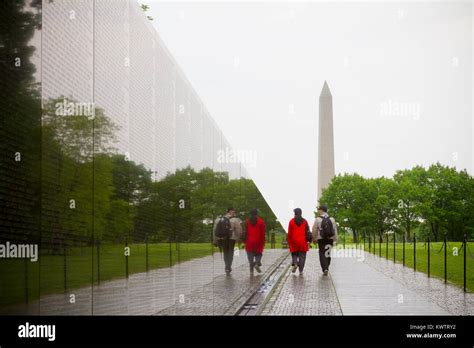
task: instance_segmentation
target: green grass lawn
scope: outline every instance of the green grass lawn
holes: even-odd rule
[[[126,277],[126,264],[123,245],[102,245],[98,256],[96,248],[92,257],[92,247],[74,248],[68,249],[66,258],[61,255],[41,255],[39,262],[24,261],[26,259],[0,259],[0,272],[1,276],[0,291],[0,306],[25,302],[27,284],[29,301],[37,299],[40,291],[42,296],[47,294],[58,293],[63,293],[65,289],[65,279],[68,290],[91,284],[93,271],[95,284],[97,284],[99,272],[101,281]],[[148,245],[148,263],[149,269],[164,268],[179,262],[209,255],[218,250],[209,243],[180,243],[178,248],[177,244],[160,243]],[[128,268],[129,274],[146,271],[146,244],[132,244],[130,248],[130,255],[128,259]],[[91,260],[94,259],[94,268]]]
[[[463,259],[462,242],[448,242],[447,255],[447,281],[463,288]],[[430,245],[430,276],[433,277],[444,279],[444,249],[440,251],[444,242],[432,242]],[[416,270],[421,272],[428,273],[428,251],[426,242],[416,242]],[[468,249],[466,260],[466,289],[470,292],[474,292],[474,259],[470,254]],[[413,243],[405,243],[405,267],[414,268],[414,247]],[[388,253],[385,241],[381,245],[381,256],[385,258],[388,254],[388,260],[394,261],[394,249],[393,242],[389,242],[388,247]],[[403,243],[397,242],[395,246],[395,258],[396,262],[403,263]],[[474,257],[474,242],[467,243],[472,253]],[[375,249],[375,254],[379,255],[380,244],[376,242]],[[374,254],[373,243],[370,252]],[[457,248],[458,254],[456,257],[454,248]],[[365,245],[367,251],[369,251],[367,241]],[[342,242],[338,245],[342,248]],[[347,247],[354,244],[346,244]]]
[[[275,236],[275,247],[276,249],[280,249],[282,245],[282,241],[285,237],[286,239],[286,232],[285,234],[281,233],[276,233]],[[266,240],[265,247],[266,249],[270,249],[271,247],[271,237],[269,236]]]

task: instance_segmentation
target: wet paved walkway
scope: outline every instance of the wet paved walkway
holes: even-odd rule
[[[304,276],[299,276],[298,271],[294,274],[287,272],[280,284],[279,288],[273,293],[262,314],[267,315],[451,315],[474,315],[474,293],[464,293],[460,288],[450,284],[446,284],[440,279],[428,278],[426,274],[414,271],[401,265],[366,252],[363,257],[333,257],[329,277],[324,277],[319,266],[318,254],[316,249],[312,249],[308,253]]]
[[[215,278],[213,282],[199,288],[194,291],[182,301],[178,301],[176,304],[157,313],[159,315],[235,315],[238,311],[245,303],[260,287],[262,283],[271,273],[280,262],[284,259],[288,252],[280,249],[265,251],[262,261],[262,273],[250,275],[248,263],[244,263],[238,267],[233,267],[232,275],[220,275]]]
[[[300,276],[298,270],[294,275],[289,271],[285,272],[261,309],[261,315],[474,315],[474,293],[464,293],[460,287],[444,283],[442,279],[430,278],[425,274],[369,253],[365,253],[363,261],[358,257],[333,257],[329,277],[322,276],[316,249],[311,249],[307,257],[304,276]],[[133,274],[129,278],[104,282],[99,286],[81,288],[65,294],[47,296],[26,306],[22,305],[3,310],[1,314],[84,315],[233,315],[256,290],[277,264],[288,254],[288,250],[266,250],[262,261],[264,274],[250,276],[245,251],[241,250],[234,258],[233,273],[225,276],[223,262],[220,253],[178,264],[170,268],[159,269],[144,273]],[[75,294],[75,303],[70,302],[71,294]]]
[[[225,276],[223,259],[220,253],[180,263],[170,268],[156,269],[148,272],[132,274],[128,279],[121,279],[101,282],[100,286],[94,286],[93,293],[90,286],[72,290],[65,294],[51,295],[43,297],[40,301],[35,301],[28,305],[20,305],[4,309],[1,314],[60,315],[153,315],[166,309],[170,308],[165,314],[178,314],[185,304],[194,303],[195,314],[221,314],[228,310],[236,299],[228,296],[227,289],[234,283],[234,296],[243,295],[250,285],[247,256],[244,250],[239,250],[238,255],[234,255],[233,271],[231,276]],[[280,249],[266,250],[262,262],[264,271],[286,252]],[[204,290],[206,296],[197,301],[195,296]],[[75,295],[75,302],[71,303],[71,295]],[[176,303],[183,306],[173,307]],[[192,293],[193,297],[189,298]]]
[[[369,264],[366,260],[362,261],[355,258],[334,258],[334,264],[331,270],[331,275],[337,294],[342,309],[343,315],[446,315],[450,314],[435,303],[431,302],[424,296],[424,292],[417,292],[409,289],[402,284],[391,278],[388,272],[381,272]],[[388,260],[380,259],[376,256],[372,263],[383,262],[392,262]],[[367,261],[375,256],[366,254]]]
[[[275,290],[262,312],[262,315],[341,315],[342,312],[331,278],[322,275],[317,250],[312,249],[308,252],[304,272],[300,277],[298,269],[294,274],[289,269],[280,282],[280,286]],[[287,262],[291,264],[290,258]]]
[[[441,308],[449,314],[456,315],[474,315],[474,293],[464,293],[460,287],[450,284],[445,284],[443,279],[428,277],[426,273],[412,271],[414,270],[399,263],[393,263],[392,261],[367,253],[364,262],[375,270],[389,277],[408,291],[413,292],[421,296],[425,299]]]

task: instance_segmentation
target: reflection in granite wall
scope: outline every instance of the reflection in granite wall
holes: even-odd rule
[[[35,79],[38,68],[33,62],[33,54],[40,54],[39,49],[32,40],[35,32],[41,25],[41,4],[35,1],[30,7],[17,0],[17,2],[2,2],[0,6],[0,77],[0,110],[1,114],[0,121],[0,175],[2,179],[0,183],[0,207],[2,215],[0,241],[8,240],[18,242],[38,242],[39,234],[39,184],[40,132],[41,116],[40,81]]]
[[[40,40],[37,34],[41,26],[41,1],[1,1],[0,6],[0,136],[0,241],[2,247],[2,256],[0,268],[0,305],[15,301],[10,294],[14,293],[17,300],[28,302],[32,295],[29,284],[38,281],[38,263],[31,262],[27,259],[5,258],[7,252],[15,250],[7,248],[8,244],[38,245],[41,239],[40,218],[40,198],[41,118],[41,67],[38,63],[41,59]],[[18,266],[10,273],[3,270],[11,270],[14,263]]]
[[[55,0],[8,4],[2,2],[1,23],[2,52],[7,59],[1,62],[1,129],[1,224],[0,241],[39,245],[39,262],[22,259],[0,259],[0,313],[52,313],[47,294],[72,295],[72,289],[82,288],[76,306],[69,307],[68,296],[53,305],[63,308],[61,314],[95,314],[103,300],[95,287],[105,281],[172,265],[187,260],[212,254],[215,250],[211,243],[212,221],[229,206],[236,206],[240,212],[247,212],[252,206],[259,206],[269,219],[276,219],[258,190],[239,164],[220,158],[219,152],[231,150],[229,144],[138,4],[127,0]],[[115,290],[125,292],[127,284],[122,282]],[[150,301],[161,300],[154,294]]]

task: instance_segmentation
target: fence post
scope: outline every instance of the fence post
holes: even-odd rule
[[[467,245],[467,236],[468,235],[464,234],[463,245],[464,252],[463,259],[463,287],[465,293],[466,291],[466,263]]]
[[[345,249],[345,237],[346,233],[344,229],[343,234],[343,249]]]
[[[386,234],[386,258],[388,261],[388,248],[389,238],[389,234]]]
[[[368,241],[368,247],[370,253],[371,250],[371,236],[369,232]]]
[[[149,262],[148,257],[149,253],[148,246],[148,234],[147,232],[145,236],[146,248],[146,272],[150,271],[149,270]]]
[[[96,245],[97,251],[97,284],[100,285],[100,241],[97,241],[97,247]]]
[[[414,233],[413,237],[414,253],[414,271],[416,271],[416,236]]]
[[[447,236],[445,233],[444,240],[444,278],[446,284],[447,282]]]
[[[428,277],[430,277],[430,238],[428,235],[427,245],[428,243]]]
[[[271,234],[271,249],[274,249],[275,247],[275,234],[273,231]]]
[[[402,247],[403,251],[403,267],[405,267],[405,240],[406,238],[404,233],[403,238],[403,249]]]
[[[179,235],[177,235],[176,238],[176,242],[177,258],[177,262],[179,265],[180,261],[180,248],[179,239]]]
[[[29,302],[29,292],[28,275],[28,259],[26,258],[24,259],[25,273],[25,280],[24,278],[25,284],[25,303],[28,304]]]
[[[214,239],[213,228],[211,225],[210,232],[210,241],[211,251],[211,255],[215,254],[214,253],[214,249],[215,245],[214,244]]]
[[[63,279],[64,289],[64,293],[67,293],[67,258],[66,251],[67,251],[66,247],[63,247]]]
[[[159,255],[160,257],[159,250],[159,238],[156,238],[157,255],[156,256],[157,263],[159,266]],[[213,254],[214,250],[214,246],[211,238],[211,255]]]
[[[129,276],[129,272],[128,255],[130,253],[126,252],[125,255],[125,274],[127,279]],[[125,243],[125,247],[127,250],[128,246],[128,240],[126,240]]]
[[[393,237],[393,261],[395,264],[396,260],[396,250],[395,252],[396,246],[396,236],[394,232]]]
[[[373,241],[373,252],[375,256],[376,254],[376,236],[375,231],[374,229],[374,233],[373,236],[374,234]]]
[[[170,235],[169,240],[169,265],[171,268],[172,264],[172,239]]]
[[[363,246],[365,252],[366,238],[366,233],[364,229],[363,238]]]
[[[381,248],[382,240],[382,236],[383,235],[379,234],[379,257],[381,257]]]

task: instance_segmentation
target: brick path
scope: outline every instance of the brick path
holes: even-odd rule
[[[262,315],[341,315],[342,313],[331,278],[322,275],[317,252],[315,249],[311,249],[307,255],[306,263],[303,276],[299,276],[299,271],[293,274],[289,269],[281,281],[279,286],[272,295],[262,312]],[[289,258],[288,262],[290,265],[291,261]]]

